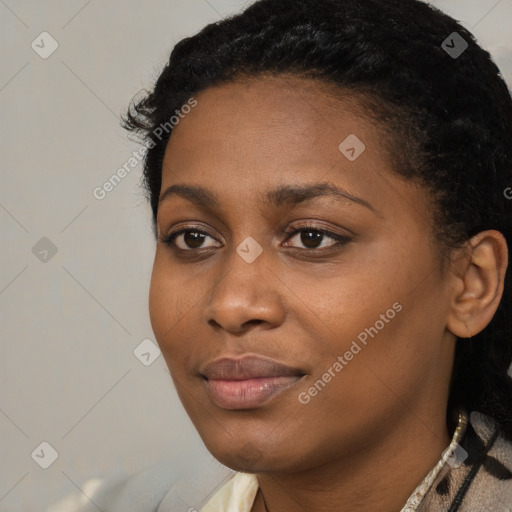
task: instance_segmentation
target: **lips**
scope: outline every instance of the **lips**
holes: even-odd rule
[[[222,358],[209,363],[200,373],[209,380],[242,380],[260,378],[296,376],[301,376],[305,374],[299,369],[284,365],[272,359],[260,356],[247,356],[240,359],[228,358]]]
[[[285,365],[272,359],[260,356],[247,356],[240,359],[222,358],[209,363],[200,373],[204,380],[207,394],[213,403],[224,409],[249,409],[258,407],[268,402],[273,398],[293,386],[303,378],[305,373],[299,369]]]

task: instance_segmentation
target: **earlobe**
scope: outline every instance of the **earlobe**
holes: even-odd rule
[[[469,338],[481,332],[491,321],[499,305],[503,294],[505,275],[508,263],[508,250],[505,238],[498,230],[487,230],[479,233],[469,240],[465,250],[466,259],[462,271],[458,273],[451,303],[451,308],[447,320],[447,329],[460,338]]]

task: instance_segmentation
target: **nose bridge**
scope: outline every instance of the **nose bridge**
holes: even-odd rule
[[[278,322],[282,314],[282,309],[276,295],[272,293],[268,265],[268,260],[264,246],[251,236],[247,236],[240,241],[241,236],[232,246],[223,249],[230,252],[224,255],[223,268],[216,280],[210,296],[206,312],[208,322],[214,321],[226,329],[235,331],[240,330],[243,324],[256,321],[265,321],[271,323]]]
[[[265,271],[268,264],[268,259],[266,256],[267,249],[252,236],[247,236],[240,241],[240,236],[231,247],[223,249],[229,251],[229,254],[225,255],[224,270],[221,274],[221,279],[216,283],[222,287],[227,287],[240,293],[246,291],[250,293],[258,292],[259,289],[264,290],[263,285],[265,282]]]
[[[251,275],[255,272],[263,272],[268,262],[267,253],[271,249],[269,244],[272,237],[267,236],[269,228],[266,223],[266,220],[260,209],[248,201],[244,201],[241,197],[243,206],[239,206],[233,218],[233,226],[236,226],[232,233],[232,237],[229,244],[224,250],[229,250],[229,255],[226,255],[226,263],[228,270],[232,270],[236,272],[247,273]]]

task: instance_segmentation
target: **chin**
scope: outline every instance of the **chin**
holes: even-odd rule
[[[291,453],[297,458],[297,452],[287,453],[277,452],[274,448],[258,446],[254,443],[249,441],[241,446],[234,445],[232,442],[230,446],[222,447],[220,450],[218,446],[214,448],[206,446],[213,457],[225,466],[235,471],[247,473],[263,473],[290,472],[298,469],[298,460],[294,460],[291,456]]]

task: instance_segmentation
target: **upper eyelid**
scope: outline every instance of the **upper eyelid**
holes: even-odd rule
[[[213,239],[218,241],[217,238],[212,235],[205,229],[200,227],[189,226],[185,226],[172,231],[168,234],[162,236],[163,241],[168,240],[172,237],[176,238],[178,236],[182,234],[190,231],[194,232],[198,232],[206,235]]]
[[[331,230],[321,225],[314,225],[313,222],[308,222],[307,225],[291,226],[282,232],[288,235],[295,234],[295,232],[307,229],[324,232],[330,234],[341,236],[342,235]],[[199,225],[186,225],[170,231],[168,235],[162,235],[162,239],[173,235],[180,234],[187,231],[195,231],[203,233],[214,238],[216,236],[211,235],[206,228]],[[348,231],[345,227],[345,231]]]

